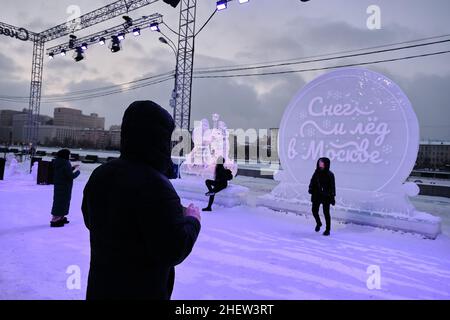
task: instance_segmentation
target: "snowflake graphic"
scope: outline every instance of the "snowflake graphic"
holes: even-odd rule
[[[306,135],[309,137],[311,137],[315,135],[315,129],[313,128],[308,128],[306,131]]]
[[[322,124],[324,128],[329,129],[330,129],[332,124],[331,125],[331,120],[329,119],[327,119],[323,121]]]
[[[392,151],[393,149],[391,145],[384,145],[382,148],[382,152],[386,154],[388,154],[392,153]]]
[[[327,96],[327,98],[332,98],[330,99],[338,100],[342,99],[344,95],[343,96],[342,92],[338,91],[334,90],[336,91],[328,91]]]
[[[302,119],[302,120],[307,118],[307,115],[305,111],[301,111],[299,114],[299,118]]]

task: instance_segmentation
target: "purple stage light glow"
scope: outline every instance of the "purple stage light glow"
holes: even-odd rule
[[[227,2],[229,1],[225,0],[219,0],[221,1],[217,1],[216,6],[218,11],[219,11],[223,10],[227,8]]]
[[[133,33],[135,36],[139,36],[140,34],[140,28],[135,28],[134,30],[133,28]]]
[[[153,31],[159,31],[159,24],[157,23],[151,23],[150,25],[150,29]]]

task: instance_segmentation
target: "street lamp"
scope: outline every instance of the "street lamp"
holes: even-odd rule
[[[175,47],[168,42],[166,38],[162,37],[159,37],[159,41],[162,43],[167,45],[171,48],[175,55],[176,58],[177,54]]]
[[[176,99],[178,94],[177,85],[178,65],[178,54],[175,47],[175,44],[169,38],[169,41],[164,37],[159,37],[159,41],[164,44],[169,46],[172,50],[174,53],[176,61],[175,74],[175,79],[174,88],[172,92],[172,99],[170,99],[169,104],[173,109],[174,107],[174,113],[175,111],[176,103]],[[170,40],[171,43],[169,43]]]

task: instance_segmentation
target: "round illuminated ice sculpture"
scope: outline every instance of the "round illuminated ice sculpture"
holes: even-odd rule
[[[279,129],[279,153],[282,170],[275,175],[275,179],[281,182],[270,194],[261,198],[260,204],[282,209],[283,200],[288,200],[293,210],[310,212],[309,181],[320,157],[327,157],[331,159],[331,170],[335,173],[337,190],[334,216],[344,220],[409,230],[424,230],[428,221],[430,227],[424,234],[436,235],[440,222],[430,215],[416,210],[407,197],[418,195],[418,187],[412,182],[405,183],[413,168],[416,160],[419,146],[419,124],[415,113],[409,100],[400,87],[384,75],[363,68],[343,68],[320,76],[309,83],[297,93],[284,112]]]
[[[210,128],[208,119],[204,119],[195,123],[193,131],[193,138],[194,146],[192,150],[186,157],[180,168],[180,174],[182,179],[191,178],[213,179],[215,167],[218,158],[221,157],[225,160],[224,166],[232,171],[233,175],[236,175],[237,171],[237,165],[233,160],[229,158],[229,133],[225,123],[219,120],[220,116],[217,114],[213,114],[212,117],[213,123],[212,128]]]

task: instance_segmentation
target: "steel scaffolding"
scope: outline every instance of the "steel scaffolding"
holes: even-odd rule
[[[42,84],[43,69],[44,49],[45,42],[42,37],[37,36],[33,42],[33,54],[32,59],[31,82],[30,86],[29,107],[28,111],[27,132],[27,142],[31,143],[36,144],[38,136],[39,122],[40,107]]]
[[[192,84],[192,80],[194,60],[195,34],[195,29],[196,7],[197,0],[181,0],[180,7],[179,28],[176,76],[176,88],[175,104],[173,112],[173,117],[176,125],[181,129],[185,129],[190,130],[191,100]]]

